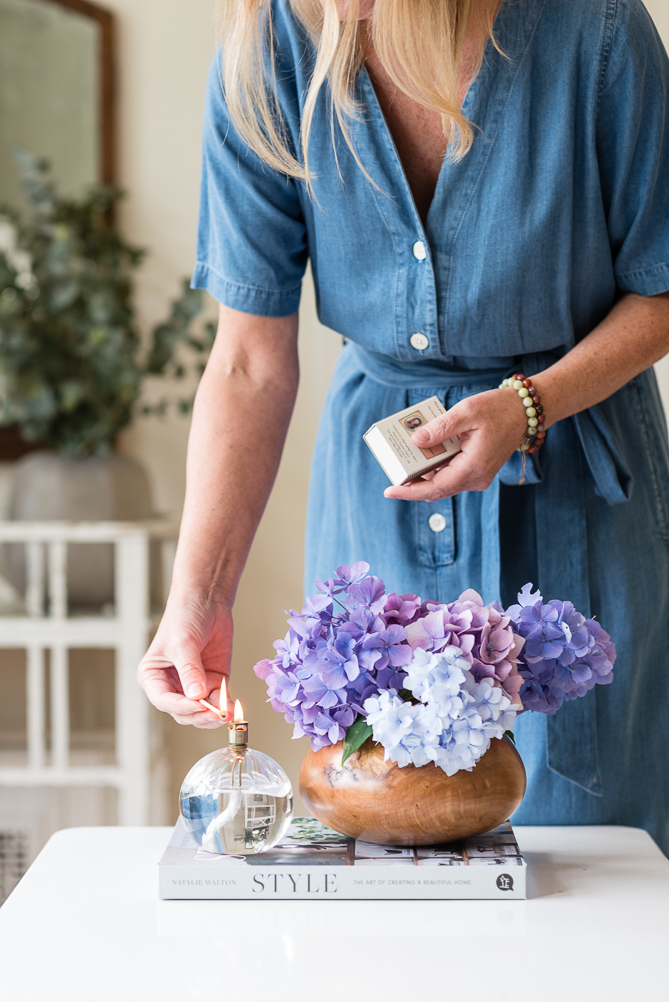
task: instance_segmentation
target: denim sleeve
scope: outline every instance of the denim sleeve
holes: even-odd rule
[[[202,173],[196,267],[192,279],[193,287],[206,289],[220,303],[241,311],[262,316],[286,316],[298,311],[301,286],[308,256],[305,226],[296,182],[264,165],[240,137],[230,119],[220,82],[218,60],[214,59],[209,77],[204,118]]]
[[[609,32],[605,43],[597,121],[597,144],[603,195],[617,284],[622,291],[652,296],[669,290],[669,59],[651,19],[640,0],[608,0]]]

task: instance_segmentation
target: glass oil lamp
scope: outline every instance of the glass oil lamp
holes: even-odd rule
[[[189,771],[183,782],[180,793],[180,812],[187,829],[205,850],[213,853],[250,855],[260,853],[276,844],[288,830],[293,814],[293,795],[291,783],[283,768],[269,756],[248,747],[248,722],[244,720],[242,707],[238,699],[235,704],[234,719],[228,723],[228,747],[219,749],[203,757]],[[224,718],[227,712],[227,697],[224,680],[221,690],[219,710],[210,706]]]

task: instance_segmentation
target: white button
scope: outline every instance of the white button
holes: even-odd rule
[[[424,242],[419,240],[420,241],[415,242],[412,249],[414,257],[420,261],[426,260],[427,254]]]
[[[427,336],[421,333],[417,332],[410,337],[410,344],[416,349],[422,351],[426,349],[429,345],[429,340]]]
[[[446,527],[446,519],[441,513],[433,513],[428,520],[428,524],[431,530],[435,532],[435,533],[443,531]]]

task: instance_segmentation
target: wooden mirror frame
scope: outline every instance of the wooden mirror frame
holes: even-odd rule
[[[117,179],[116,116],[116,37],[114,16],[106,10],[85,0],[43,0],[71,10],[96,21],[99,26],[98,72],[100,101],[99,114],[100,127],[98,136],[100,173],[98,181],[105,185],[114,185]],[[41,447],[38,443],[28,443],[23,440],[16,426],[0,426],[0,461],[14,461]]]
[[[116,94],[115,51],[116,45],[114,16],[108,11],[85,0],[43,0],[71,10],[97,21],[100,28],[100,47],[98,55],[98,63],[100,106],[99,110],[100,118],[99,150],[100,160],[100,182],[106,185],[113,185],[116,181]]]

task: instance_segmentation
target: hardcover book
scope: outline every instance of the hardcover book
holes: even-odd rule
[[[443,845],[411,847],[383,846],[349,838],[333,831],[313,818],[295,817],[285,836],[272,850],[256,855],[219,855],[205,851],[188,832],[180,817],[159,866],[159,896],[163,899],[267,899],[355,898],[456,899],[524,899],[526,895],[526,866],[509,821],[481,836]]]
[[[374,424],[363,436],[366,443],[394,486],[408,484],[444,463],[461,450],[460,439],[456,436],[434,446],[421,448],[412,442],[411,436],[418,428],[446,412],[438,397],[433,396]]]

